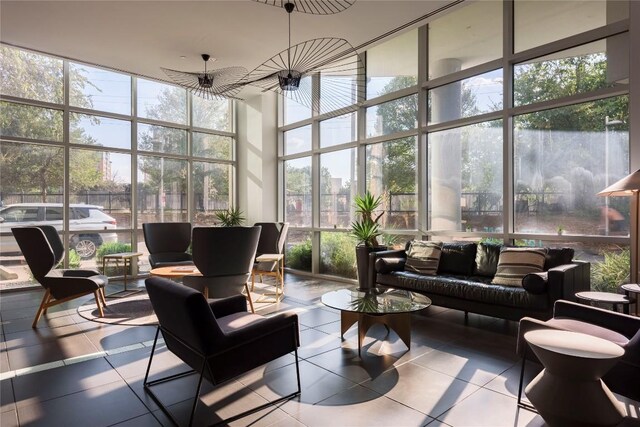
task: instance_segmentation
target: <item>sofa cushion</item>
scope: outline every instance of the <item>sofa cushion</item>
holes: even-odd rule
[[[536,294],[541,294],[547,292],[548,280],[548,275],[547,271],[542,273],[530,273],[525,276],[522,281],[522,287],[529,292]]]
[[[442,242],[413,240],[411,243],[407,252],[407,258],[404,270],[427,275],[435,275],[437,272],[439,262],[442,250]]]
[[[474,271],[476,254],[476,243],[452,242],[454,243],[444,243],[442,249],[440,260],[438,266],[438,274],[449,274],[467,276],[472,275]]]
[[[496,244],[480,243],[477,246],[475,260],[475,275],[494,278],[496,272],[501,249],[504,246]]]
[[[405,263],[407,258],[377,258],[375,264],[376,272],[384,274],[388,273],[392,271],[400,271],[404,270]]]
[[[546,294],[537,295],[527,291],[521,287],[496,285],[463,278],[456,276],[427,276],[405,271],[398,271],[387,274],[378,275],[378,283],[389,287],[406,289],[422,293],[429,297],[435,298],[435,295],[509,307],[518,307],[536,310],[549,310],[550,303]]]
[[[496,274],[492,282],[493,284],[509,286],[522,286],[522,280],[528,273],[542,272],[544,267],[545,259],[547,250],[544,248],[503,248],[500,254]]]
[[[566,248],[548,248],[544,268],[545,271],[557,267],[561,265],[569,264],[572,262],[574,255],[574,249],[565,247]]]

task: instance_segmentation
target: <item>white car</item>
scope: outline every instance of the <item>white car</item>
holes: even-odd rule
[[[70,248],[74,249],[83,260],[95,256],[97,249],[101,244],[109,242],[117,242],[117,233],[100,233],[96,231],[116,230],[116,220],[103,212],[101,206],[78,204],[70,204],[70,211]],[[8,205],[0,209],[0,252],[4,254],[13,253],[20,253],[20,249],[11,231],[15,227],[49,225],[53,225],[58,231],[62,230],[63,222],[63,204],[51,203],[21,203]],[[79,233],[73,234],[74,231],[80,231]]]

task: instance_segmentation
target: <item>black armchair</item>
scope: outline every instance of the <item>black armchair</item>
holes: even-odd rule
[[[168,266],[193,265],[192,257],[187,251],[191,242],[191,224],[187,222],[181,222],[179,223],[143,223],[143,230],[145,243],[149,251],[149,260],[151,268],[155,268]]]
[[[282,313],[268,318],[246,312],[246,302],[242,295],[208,302],[201,293],[167,279],[152,277],[145,282],[149,297],[158,319],[158,327],[144,380],[145,389],[168,417],[178,426],[178,423],[153,392],[152,386],[196,373],[200,375],[189,421],[189,426],[193,422],[203,377],[215,386],[289,353],[295,352],[297,383],[297,390],[289,395],[239,414],[229,419],[219,421],[215,424],[228,423],[300,394],[300,381],[297,350],[299,343],[298,321],[296,313]],[[193,369],[193,370],[148,382],[149,374],[158,338],[161,331],[168,349]]]
[[[104,287],[108,282],[108,278],[95,270],[81,269],[55,269],[64,256],[64,246],[54,226],[44,225],[46,226],[12,228],[13,234],[34,277],[46,290],[31,327],[35,328],[42,314],[46,312],[49,307],[74,299],[81,296],[93,293],[95,297],[97,307],[101,316],[103,316],[103,308],[106,304],[104,293]]]
[[[528,345],[524,339],[524,333],[539,329],[557,329],[583,333],[605,339],[615,343],[624,348],[625,354],[617,364],[604,376],[603,380],[611,390],[634,400],[640,400],[640,318],[572,302],[561,300],[557,300],[554,306],[553,317],[546,321],[525,317],[520,320],[518,333],[517,352],[523,359],[519,388],[518,403],[521,403],[521,395],[523,382],[525,359],[534,357],[533,352],[527,351]]]
[[[204,293],[205,297],[222,298],[241,294],[243,290],[247,291],[247,296],[252,306],[247,287],[247,282],[251,273],[261,228],[255,227],[194,227],[193,232],[193,239],[192,246],[194,262],[200,273],[199,275],[191,275],[183,277],[183,284]]]

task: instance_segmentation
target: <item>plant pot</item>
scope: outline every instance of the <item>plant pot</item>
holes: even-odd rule
[[[381,246],[371,247],[363,245],[359,245],[355,247],[358,278],[358,291],[369,292],[375,288],[375,267],[373,263],[370,263],[369,254],[373,252],[377,252],[387,250],[387,246]]]

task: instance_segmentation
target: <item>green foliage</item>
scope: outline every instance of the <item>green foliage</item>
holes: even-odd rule
[[[305,271],[311,271],[312,267],[312,244],[311,239],[306,239],[305,241],[289,248],[286,254],[286,258],[285,258],[287,267],[294,269]]]
[[[591,286],[593,290],[607,292],[617,292],[619,286],[628,282],[630,273],[630,249],[625,249],[618,252],[603,252],[604,260],[601,262],[592,263],[591,268]]]
[[[347,278],[356,278],[356,257],[354,247],[354,242],[350,235],[345,233],[329,232],[322,234],[321,257],[322,272],[325,273]]]
[[[105,243],[98,247],[96,254],[96,263],[99,271],[108,276],[112,276],[121,275],[123,272],[123,267],[121,263],[117,266],[112,264],[108,265],[104,271],[102,271],[102,267],[103,257],[106,255],[118,253],[131,252],[132,248],[130,243],[110,242],[109,243]],[[129,266],[128,274],[131,274],[131,266]]]
[[[368,190],[364,196],[356,195],[354,199],[355,212],[360,215],[360,219],[351,223],[351,235],[357,239],[358,243],[367,246],[378,246],[377,237],[382,234],[380,230],[378,222],[384,213],[383,211],[374,219],[374,212],[379,208],[383,201],[381,196],[374,197]]]
[[[220,222],[222,226],[226,227],[237,226],[241,225],[245,221],[245,217],[243,217],[243,212],[237,208],[231,208],[226,211],[221,211],[216,213],[216,217]]]
[[[69,268],[72,269],[76,269],[80,267],[81,262],[81,258],[74,249],[70,249],[72,250],[69,250]],[[64,268],[64,259],[60,261],[60,263],[55,267],[58,268]]]

